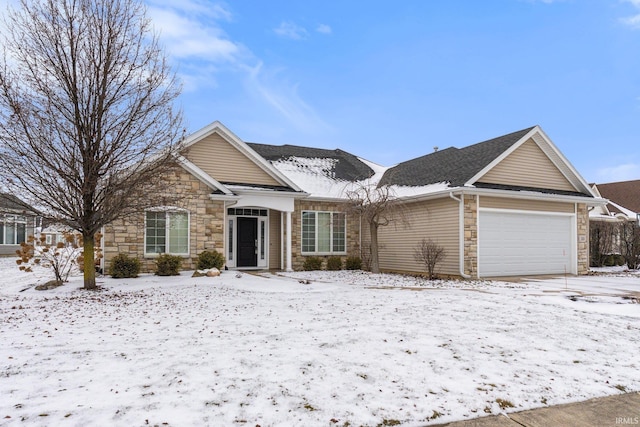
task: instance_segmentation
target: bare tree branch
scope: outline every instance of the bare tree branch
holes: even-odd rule
[[[358,214],[369,227],[370,236],[371,240],[370,245],[370,270],[375,273],[380,273],[379,260],[378,231],[379,227],[384,227],[396,222],[406,223],[405,206],[403,202],[397,198],[392,187],[388,185],[382,186],[377,186],[370,182],[363,182],[354,189],[346,191],[346,195],[349,200],[350,211]]]
[[[181,91],[175,75],[168,64],[140,0],[20,0],[20,9],[11,9],[6,17],[2,42],[5,50],[0,65],[0,171],[9,191],[16,192],[57,220],[81,232],[85,242],[93,242],[93,236],[103,226],[122,216],[156,204],[155,196],[163,191],[151,191],[150,186],[162,186],[160,176],[175,166],[174,153],[179,148],[182,114],[172,105]],[[85,288],[95,287],[93,268],[85,268]],[[84,264],[93,266],[93,258],[86,256]]]

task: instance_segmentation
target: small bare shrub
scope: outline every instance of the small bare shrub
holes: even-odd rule
[[[424,265],[430,279],[436,279],[436,267],[446,256],[446,250],[431,239],[423,238],[421,242],[414,248],[414,259],[418,262]]]

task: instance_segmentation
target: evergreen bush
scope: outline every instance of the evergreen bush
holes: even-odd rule
[[[140,271],[141,265],[140,261],[136,258],[130,257],[126,254],[122,253],[123,254],[119,254],[111,260],[108,273],[114,278],[137,278]]]
[[[346,261],[345,266],[347,270],[361,270],[362,268],[362,261],[360,257],[355,256],[351,256],[346,259]]]
[[[179,271],[181,267],[182,259],[180,256],[176,256],[167,254],[163,254],[158,257],[156,261],[157,267],[156,275],[161,276],[170,276],[179,275]]]
[[[342,269],[342,260],[340,257],[336,256],[332,256],[327,259],[327,270],[333,271],[337,271]]]
[[[303,266],[304,271],[310,271],[321,270],[322,268],[322,259],[319,257],[314,256],[310,256],[305,259]]]
[[[216,268],[221,271],[225,263],[225,257],[219,252],[214,250],[212,251],[206,251],[206,250],[199,254],[196,267],[198,270],[202,270]]]

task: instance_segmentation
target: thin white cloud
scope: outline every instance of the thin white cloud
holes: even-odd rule
[[[279,35],[279,36],[295,40],[302,40],[308,38],[308,32],[305,28],[298,25],[292,22],[287,21],[283,21],[279,26],[273,30],[275,34]]]
[[[600,169],[596,172],[599,178],[597,182],[613,182],[640,179],[640,164],[629,163],[619,165]]]
[[[178,58],[205,57],[210,61],[234,61],[236,56],[240,53],[241,49],[240,45],[229,40],[219,25],[217,21],[230,19],[230,13],[220,7],[203,8],[201,4],[195,1],[171,2],[148,5],[149,15],[156,29],[160,32],[162,40],[172,56]]]
[[[250,69],[246,82],[247,89],[252,93],[260,98],[276,110],[289,121],[291,125],[302,131],[309,132],[316,132],[321,129],[328,130],[328,125],[318,116],[314,109],[310,106],[298,95],[298,84],[290,84],[283,80],[279,74],[278,70],[274,71],[265,71],[261,62]]]
[[[330,34],[332,33],[332,29],[329,25],[325,24],[320,24],[316,27],[316,31],[319,33],[324,34]]]
[[[621,18],[619,20],[621,23],[634,29],[640,29],[640,12],[634,15]],[[640,0],[622,0],[626,3],[629,3],[637,9],[640,9]]]
[[[326,128],[326,126],[311,107],[299,96],[297,84],[286,81],[284,70],[272,70],[246,46],[230,37],[223,29],[223,25],[234,22],[233,12],[222,4],[213,4],[209,1],[201,0],[146,0],[150,17],[170,55],[178,61],[180,77],[183,81],[185,90],[193,93],[218,87],[216,77],[222,73],[228,78],[238,78],[247,95],[266,106],[287,122],[287,126],[291,126],[311,132]],[[306,38],[309,34],[305,29],[292,23],[283,23],[279,28],[281,36],[296,39]]]

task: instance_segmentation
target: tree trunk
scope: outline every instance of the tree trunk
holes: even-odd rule
[[[369,223],[370,232],[370,236],[371,242],[370,246],[371,252],[370,267],[371,273],[379,273],[380,271],[379,265],[378,244],[378,224],[374,222]]]
[[[84,289],[92,290],[97,288],[96,281],[95,263],[94,238],[93,234],[89,236],[83,235],[83,241],[84,247],[83,251],[84,263]]]

